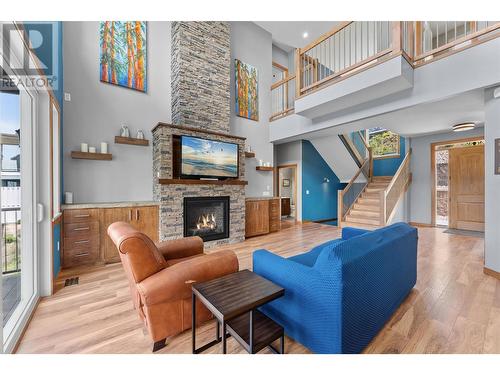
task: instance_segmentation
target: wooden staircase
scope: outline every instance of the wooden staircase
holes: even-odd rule
[[[342,226],[357,227],[371,229],[382,226],[381,217],[383,208],[382,205],[380,192],[386,190],[393,177],[391,176],[374,176],[356,200],[346,215]]]

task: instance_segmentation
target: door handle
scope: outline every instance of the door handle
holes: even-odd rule
[[[74,244],[81,244],[88,243],[91,241],[87,240],[82,240],[80,241],[75,241]]]
[[[80,228],[75,228],[72,230],[77,231],[85,231],[91,229],[88,227],[82,227]]]

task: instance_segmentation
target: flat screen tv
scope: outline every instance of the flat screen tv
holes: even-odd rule
[[[212,140],[189,136],[181,136],[181,178],[238,178],[238,144]]]

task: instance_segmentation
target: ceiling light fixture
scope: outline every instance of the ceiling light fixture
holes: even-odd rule
[[[303,34],[303,38],[305,39],[308,38],[309,35],[308,32],[304,32]]]
[[[475,128],[475,123],[471,122],[465,122],[467,123],[463,123],[457,124],[452,126],[453,131],[458,132],[471,130]]]

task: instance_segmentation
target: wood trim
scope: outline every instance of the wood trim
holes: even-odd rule
[[[302,71],[300,55],[300,49],[297,48],[295,51],[295,76],[297,80],[296,79],[295,90],[295,101],[300,95],[300,91],[302,83],[302,79],[301,72]]]
[[[159,184],[166,185],[176,184],[183,185],[247,185],[249,181],[239,180],[206,180],[184,179],[165,179],[161,178],[157,180]]]
[[[413,58],[414,60],[414,57],[422,54],[422,21],[416,21],[415,24],[415,49]]]
[[[393,22],[392,23],[392,49],[393,51],[397,51],[401,50],[402,42],[402,34],[401,21],[395,21]]]
[[[483,273],[489,276],[491,276],[500,280],[500,272],[495,271],[486,267],[483,268]]]
[[[398,154],[394,154],[378,156],[373,156],[374,160],[381,160],[385,159],[400,158],[401,156],[401,154],[399,152]]]
[[[436,198],[435,183],[436,185],[435,176],[435,151],[436,146],[461,143],[473,141],[477,141],[484,140],[484,136],[475,136],[473,137],[469,137],[452,140],[435,142],[430,144],[430,149],[431,153],[430,158],[431,167],[430,165],[431,177],[431,185],[430,189],[431,197],[431,226],[436,226]]]
[[[246,138],[245,137],[237,136],[222,132],[218,132],[214,131],[206,130],[190,126],[181,125],[177,125],[161,122],[160,122],[150,131],[154,132],[157,128],[161,127],[165,127],[177,129],[181,131],[192,131],[201,133],[229,138],[239,140],[246,140]]]
[[[256,166],[256,170],[259,171],[273,171],[274,167],[268,166]]]
[[[268,118],[270,122],[289,115],[294,113],[294,108],[292,107],[278,113],[274,114]]]
[[[300,48],[300,53],[301,55],[314,47],[319,44],[333,35],[337,33],[355,21],[343,21],[338,25],[333,28],[329,31],[320,36],[319,38],[302,48]]]
[[[271,90],[273,90],[282,85],[294,79],[295,79],[295,74],[287,77],[286,78],[276,82],[275,83],[271,85]]]
[[[298,214],[298,203],[297,205],[298,199],[298,191],[297,187],[298,181],[298,164],[296,163],[292,163],[290,164],[283,164],[276,167],[276,172],[273,180],[275,181],[276,185],[275,192],[275,196],[281,198],[279,191],[280,187],[279,182],[279,170],[282,169],[289,168],[293,168],[294,170],[294,190],[293,195],[294,193],[295,211],[296,209],[295,214],[294,220],[296,224],[298,222],[297,218]]]
[[[272,61],[272,66],[273,66],[286,73],[287,75],[288,73],[288,68],[274,61]]]
[[[416,227],[421,227],[430,228],[434,227],[434,225],[425,223],[413,222],[408,222],[409,225]]]

